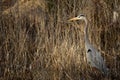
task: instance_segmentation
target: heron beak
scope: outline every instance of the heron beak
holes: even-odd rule
[[[75,21],[80,19],[77,17],[75,17],[68,20],[69,21]]]

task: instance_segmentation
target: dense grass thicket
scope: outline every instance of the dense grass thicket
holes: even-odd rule
[[[120,0],[0,0],[0,80],[120,80],[120,21]],[[92,44],[100,51],[106,62],[106,64],[109,69],[109,75],[106,77],[102,75],[100,71],[94,70],[86,63],[84,40],[84,23],[79,21],[75,22],[68,22],[68,18],[69,19],[76,16],[80,14],[80,13],[85,14],[89,21],[90,26],[89,27],[89,38]]]

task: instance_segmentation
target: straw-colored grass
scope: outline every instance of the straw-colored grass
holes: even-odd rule
[[[105,0],[67,0],[17,0],[14,4],[10,5],[3,4],[0,12],[0,79],[3,80],[97,80],[95,79],[102,80],[119,80],[120,78],[120,38],[119,34],[120,34],[119,16],[113,24],[113,12],[115,9],[119,15],[119,10],[118,8],[120,3],[119,0],[114,1],[114,0],[109,1]],[[84,29],[84,23],[79,21],[75,22],[68,22],[67,20],[81,13],[84,13],[88,18],[90,23],[89,30],[89,38],[92,44],[102,52],[101,53],[105,60],[106,64],[109,69],[109,74],[107,78],[103,76],[100,71],[94,70],[88,65],[87,65],[85,56],[84,35],[83,31]],[[7,8],[3,7],[3,6],[7,6]],[[2,2],[6,1],[8,0],[4,0]]]

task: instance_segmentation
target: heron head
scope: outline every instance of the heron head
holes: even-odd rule
[[[76,17],[70,19],[67,21],[73,21],[80,20],[84,20],[86,18],[84,14],[81,14]]]

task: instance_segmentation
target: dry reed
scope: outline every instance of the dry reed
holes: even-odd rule
[[[120,35],[120,29],[119,18],[117,18],[116,22],[112,23],[113,11],[117,8],[120,3],[120,0],[111,0],[111,2],[107,0],[101,0],[99,1],[93,0],[40,0],[17,0],[14,4],[9,7],[9,5],[5,5],[10,8],[3,8],[4,4],[2,5],[0,13],[0,79],[3,80],[97,80],[95,79],[104,80],[119,80],[120,78],[120,38],[119,33]],[[89,38],[91,42],[95,47],[100,49],[104,58],[106,59],[106,63],[109,69],[109,77],[104,77],[98,72],[91,69],[86,63],[85,59],[84,38],[83,30],[85,25],[80,22],[67,22],[68,19],[77,15],[81,13],[85,13],[88,18],[90,22],[89,33]],[[117,11],[119,15],[119,10],[117,10]],[[5,1],[7,0],[2,0]]]

